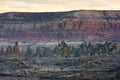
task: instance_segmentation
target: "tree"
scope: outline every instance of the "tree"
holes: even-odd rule
[[[32,50],[30,46],[29,45],[26,51],[26,56],[32,57]]]
[[[111,43],[111,45],[109,47],[109,52],[112,53],[117,53],[117,48],[116,43]]]
[[[46,48],[46,46],[43,50],[43,54],[45,57],[52,56],[52,52],[53,52],[50,48]]]
[[[39,45],[36,50],[36,52],[35,56],[39,56],[39,57],[43,55],[41,55],[41,51],[39,47]]]
[[[84,44],[81,44],[80,47],[80,51],[81,53],[79,54],[83,55],[84,53]]]
[[[75,54],[76,52],[74,47],[72,46],[70,46],[69,48],[70,52],[69,50],[69,56],[71,56],[71,57],[75,56]],[[78,51],[78,53],[79,53],[79,52]]]
[[[14,55],[19,55],[20,53],[18,42],[16,42],[13,48],[13,51]]]
[[[3,47],[0,51],[0,55],[4,55],[4,50]]]
[[[64,54],[63,52],[64,56],[64,57],[68,57],[69,55],[70,50],[69,49],[68,47],[64,47]]]
[[[104,45],[104,54],[107,55],[109,54],[109,45],[110,45],[107,41]]]
[[[13,48],[9,45],[6,50],[6,56],[8,56],[12,54],[13,54]]]

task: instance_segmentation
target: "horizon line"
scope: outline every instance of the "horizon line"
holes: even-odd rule
[[[66,12],[79,11],[120,11],[120,10],[116,9],[117,10],[112,9],[114,10],[110,9],[112,10],[107,9],[105,10],[100,9],[102,10],[98,9],[77,9],[75,10],[69,10],[57,11],[10,11],[0,12],[0,14],[3,13],[16,13],[14,12],[23,13],[49,13],[62,12]]]

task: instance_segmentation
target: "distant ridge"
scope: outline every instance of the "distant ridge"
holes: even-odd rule
[[[58,12],[14,12],[0,13],[0,38],[2,39],[6,39],[11,41],[15,40],[26,41],[48,41],[65,40],[78,40],[97,41],[102,41],[106,40],[113,41],[119,41],[120,39],[120,35],[119,37],[120,31],[120,10],[72,10],[74,11]],[[8,35],[9,34],[11,35]]]

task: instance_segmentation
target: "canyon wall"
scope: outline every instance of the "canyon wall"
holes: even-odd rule
[[[17,12],[1,13],[0,16],[0,39],[14,40],[27,41],[49,41],[66,40],[71,40],[69,41],[75,40],[77,41],[82,40],[91,41],[102,40],[119,41],[120,37],[119,35],[120,33],[120,11],[105,11],[87,10],[79,10],[75,11],[63,12],[58,12],[40,13],[33,13],[21,12]]]

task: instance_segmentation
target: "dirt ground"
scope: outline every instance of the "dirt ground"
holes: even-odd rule
[[[39,78],[31,77],[0,77],[0,80],[41,80]]]

